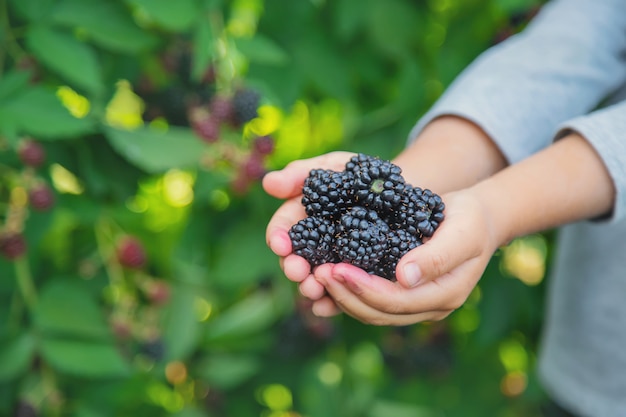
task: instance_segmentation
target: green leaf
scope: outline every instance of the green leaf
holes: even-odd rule
[[[139,8],[140,13],[147,15],[150,19],[167,29],[174,31],[183,31],[189,29],[198,16],[200,8],[195,0],[177,0],[174,7],[171,0],[127,0],[128,3]]]
[[[270,65],[284,65],[289,61],[289,57],[285,50],[272,40],[264,36],[258,34],[250,38],[240,38],[236,40],[236,47],[252,62]]]
[[[222,389],[228,390],[236,387],[256,374],[262,366],[259,358],[251,355],[238,355],[218,353],[212,353],[211,355],[202,360],[196,365],[194,370],[200,377],[204,379],[210,384]]]
[[[214,267],[211,271],[213,282],[225,288],[232,288],[256,282],[261,278],[277,271],[277,258],[268,247],[265,240],[265,225],[257,221],[240,221],[238,226],[220,240]],[[246,262],[238,262],[233,260],[240,259],[243,253]]]
[[[0,100],[0,125],[5,129],[11,126],[13,131],[17,131],[35,136],[39,139],[65,139],[80,136],[94,131],[94,121],[89,117],[80,119],[73,117],[56,96],[55,92],[44,87],[37,86],[26,89],[6,100]]]
[[[286,300],[280,300],[274,293],[267,292],[254,293],[238,302],[220,314],[214,319],[208,323],[206,337],[208,341],[212,341],[235,337],[239,337],[262,331],[266,329],[278,319],[286,307],[287,303]]]
[[[208,19],[203,19],[198,22],[195,29],[193,47],[193,55],[191,75],[194,80],[199,81],[207,70],[215,54],[214,37],[212,32],[210,23]]]
[[[168,360],[180,360],[184,359],[193,352],[199,338],[202,325],[198,320],[195,308],[195,303],[197,295],[197,290],[191,286],[185,285],[178,285],[173,288],[172,297],[165,312],[163,327],[163,339],[167,347],[167,356]]]
[[[64,0],[55,7],[50,17],[52,22],[72,28],[79,28],[98,45],[116,52],[129,53],[137,53],[151,48],[158,42],[157,38],[150,33],[139,28],[121,4],[116,2],[92,0]]]
[[[27,30],[26,39],[28,47],[43,64],[79,88],[84,89],[90,93],[97,94],[101,93],[104,88],[101,70],[96,54],[90,46],[63,31],[42,25],[34,25]]]
[[[420,39],[423,31],[420,16],[417,12],[415,6],[400,0],[388,0],[384,2],[376,1],[370,2],[368,26],[372,39],[372,43],[381,50],[391,56],[402,58],[406,58],[407,54],[411,53],[411,42],[416,39]]]
[[[0,102],[10,97],[19,92],[28,86],[29,81],[31,74],[27,71],[13,71],[6,74],[0,78]]]
[[[421,407],[411,404],[381,400],[377,400],[369,410],[366,417],[386,417],[390,416],[399,417],[441,417],[443,413],[429,408]]]
[[[130,368],[128,364],[117,350],[113,344],[92,343],[88,342],[72,340],[50,339],[44,339],[42,345],[42,356],[53,368],[60,372],[79,377],[102,378],[116,378],[125,377],[130,374]]]
[[[152,173],[159,173],[174,168],[182,169],[196,166],[202,154],[206,149],[206,145],[189,128],[171,127],[166,131],[158,130],[148,127],[144,127],[133,131],[129,131],[110,128],[106,128],[106,135],[112,147],[129,161],[145,171]]]
[[[101,310],[93,296],[81,287],[79,282],[58,279],[49,282],[41,291],[40,298],[34,314],[35,325],[44,333],[66,334],[82,338],[87,338],[105,340],[110,337],[110,332]]]
[[[45,19],[49,14],[49,12],[55,0],[10,0],[10,6],[22,17],[28,20],[35,21]]]
[[[28,370],[32,361],[33,356],[35,352],[36,341],[32,334],[25,333],[14,339],[3,341],[0,345],[0,382],[2,382],[13,379]]]

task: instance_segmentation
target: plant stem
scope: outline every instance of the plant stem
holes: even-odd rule
[[[14,261],[17,283],[25,303],[31,313],[33,312],[36,305],[38,297],[33,280],[28,261],[27,256],[22,256]]]

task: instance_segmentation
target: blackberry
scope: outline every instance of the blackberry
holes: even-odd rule
[[[353,207],[340,218],[338,235],[336,242],[339,260],[359,267],[373,274],[376,266],[380,262],[383,255],[388,249],[388,241],[387,236],[390,231],[389,227],[378,215],[375,211],[359,206]]]
[[[378,211],[392,211],[397,209],[400,205],[402,201],[402,196],[407,186],[404,179],[401,174],[401,168],[389,161],[363,154],[358,154],[350,159],[346,166],[346,171],[354,174],[354,199],[357,204],[365,207],[369,207]]]
[[[420,237],[431,237],[445,217],[443,213],[445,206],[440,196],[427,189],[422,189],[419,187],[411,187],[406,189],[402,199],[402,202],[396,211],[392,213],[389,221],[392,227],[396,229],[404,229],[413,235]]]
[[[250,89],[240,89],[234,95],[232,101],[234,122],[238,125],[241,125],[257,117],[259,112],[257,112],[260,102],[261,95],[257,91]]]
[[[351,202],[353,182],[353,177],[350,173],[321,169],[313,169],[304,181],[302,203],[306,211],[307,215],[331,219],[337,219],[346,211]]]
[[[155,339],[144,341],[140,346],[140,352],[155,362],[159,362],[165,358],[166,352],[166,346],[164,342],[161,338],[155,338]]]
[[[255,139],[253,145],[254,152],[260,155],[271,155],[274,150],[275,145],[274,140],[271,136],[260,136]]]
[[[232,118],[233,114],[233,104],[231,98],[219,95],[215,95],[217,96],[213,96],[209,103],[209,111],[212,116],[219,122],[224,122],[228,121]]]
[[[334,223],[328,220],[317,217],[308,217],[298,222],[290,228],[289,233],[292,242],[293,252],[298,255],[306,259],[312,267],[326,263],[333,263],[337,262],[337,258],[335,250],[335,236],[336,228]]]
[[[422,242],[419,238],[403,229],[396,230],[392,230],[388,235],[388,249],[383,258],[383,261],[378,264],[374,271],[379,276],[394,281],[396,280],[396,268],[399,261],[406,253],[422,244]]]

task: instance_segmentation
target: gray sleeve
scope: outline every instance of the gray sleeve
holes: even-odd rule
[[[418,122],[410,133],[409,141],[414,139],[427,123],[442,115],[456,115],[469,119],[478,125],[494,140],[510,163],[514,163],[549,145],[553,140],[558,126],[568,120],[587,113],[595,108],[626,80],[626,0],[554,0],[546,4],[524,31],[487,50],[462,72],[436,103]]]

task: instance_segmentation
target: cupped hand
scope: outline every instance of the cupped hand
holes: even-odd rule
[[[486,206],[473,195],[471,189],[448,194],[442,197],[446,205],[445,219],[430,240],[406,254],[400,261],[397,268],[397,281],[393,282],[366,272],[354,266],[345,263],[320,265],[314,272],[315,280],[323,286],[335,304],[331,304],[325,299],[316,301],[312,307],[316,315],[329,316],[336,314],[337,307],[349,315],[365,323],[376,325],[406,325],[419,322],[441,320],[463,305],[482,275],[491,257],[500,244],[496,231],[492,227]]]
[[[292,253],[291,241],[288,232],[292,225],[307,216],[301,203],[303,183],[312,169],[330,169],[338,171],[342,171],[348,161],[355,153],[336,151],[312,158],[293,161],[281,170],[273,171],[264,176],[262,184],[265,191],[274,197],[286,200],[274,214],[268,224],[266,231],[266,240],[268,245],[274,253],[280,257],[281,266],[287,278],[299,284],[299,290],[304,296],[338,311],[331,300],[326,295],[324,287],[314,279],[309,263],[303,258]]]

